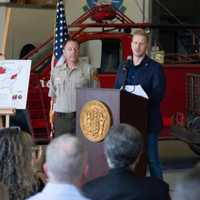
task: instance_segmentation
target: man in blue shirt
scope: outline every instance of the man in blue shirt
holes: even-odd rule
[[[124,64],[120,65],[118,70],[116,82],[115,87],[117,88],[121,88],[126,85],[141,85],[144,90],[147,94],[149,98],[148,107],[148,114],[147,147],[148,160],[150,171],[150,175],[153,176],[163,178],[162,171],[159,159],[158,148],[158,139],[160,131],[162,127],[162,119],[160,109],[160,103],[164,96],[165,90],[165,77],[163,69],[161,65],[147,56],[146,53],[148,45],[148,35],[142,30],[138,30],[133,34],[131,46],[132,50],[133,62],[126,65],[126,70],[124,70]]]
[[[48,177],[48,182],[42,191],[34,196],[27,200],[42,200],[46,199],[51,200],[63,200],[67,199],[74,200],[90,200],[82,196],[80,192],[77,187],[80,183],[79,181],[82,175],[83,171],[83,167],[85,154],[83,146],[80,142],[76,137],[69,134],[64,134],[59,136],[51,141],[51,142],[47,147],[46,158],[46,162],[44,166],[44,169]]]

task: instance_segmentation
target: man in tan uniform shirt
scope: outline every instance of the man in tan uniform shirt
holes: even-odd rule
[[[79,54],[80,46],[78,42],[74,40],[68,40],[65,45],[63,55],[64,53],[65,62],[63,65],[57,66],[52,70],[51,75],[49,89],[49,95],[52,99],[53,105],[53,121],[55,136],[57,136],[64,133],[68,133],[75,134],[76,116],[76,88],[85,87],[89,87],[90,73],[91,66],[89,64],[81,63],[79,60]]]

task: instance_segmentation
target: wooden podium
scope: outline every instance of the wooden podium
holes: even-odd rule
[[[136,174],[141,176],[145,176],[146,172],[147,159],[146,152],[146,141],[147,119],[147,99],[135,95],[127,92],[116,89],[89,88],[78,88],[77,91],[77,111],[76,128],[76,132],[77,136],[81,139],[86,148],[88,152],[88,168],[89,166],[87,181],[95,178],[96,177],[101,176],[107,173],[108,167],[104,153],[103,146],[103,141],[98,143],[91,142],[85,138],[80,129],[80,113],[81,109],[88,101],[95,100],[99,100],[105,103],[109,108],[111,112],[112,118],[112,123],[113,125],[121,123],[126,123],[130,124],[134,126],[142,133],[144,140],[145,145],[144,146],[144,150],[138,163],[135,170]]]

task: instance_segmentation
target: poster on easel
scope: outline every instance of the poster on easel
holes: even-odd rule
[[[31,66],[31,60],[0,60],[0,109],[4,108],[25,109],[26,107],[28,90],[30,74]]]

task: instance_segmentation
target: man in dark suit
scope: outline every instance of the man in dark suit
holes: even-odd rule
[[[97,178],[83,186],[83,193],[88,197],[94,200],[169,200],[169,185],[160,179],[153,177],[138,177],[134,174],[133,169],[137,162],[141,152],[143,148],[143,140],[141,135],[139,131],[135,128],[127,124],[120,124],[111,128],[104,142],[104,146],[107,162],[110,169],[107,175]]]

